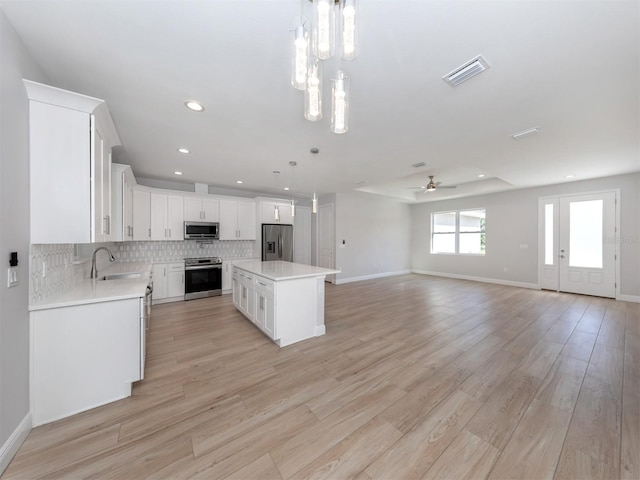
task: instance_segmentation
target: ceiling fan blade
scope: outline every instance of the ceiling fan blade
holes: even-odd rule
[[[440,185],[436,188],[441,189],[452,189],[457,188],[457,186],[441,185]]]

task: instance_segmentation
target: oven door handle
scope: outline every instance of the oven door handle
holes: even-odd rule
[[[221,269],[222,267],[222,265],[207,265],[205,266],[186,267],[185,270],[186,271],[198,270],[213,269]]]

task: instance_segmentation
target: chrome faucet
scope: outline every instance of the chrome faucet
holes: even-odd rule
[[[98,251],[103,250],[107,251],[110,257],[110,262],[114,262],[117,260],[116,259],[108,247],[100,247],[96,249],[95,249],[92,256],[92,264],[90,276],[91,279],[97,278],[98,274],[96,266],[96,255]]]

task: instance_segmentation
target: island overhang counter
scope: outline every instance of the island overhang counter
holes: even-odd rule
[[[326,276],[341,272],[336,270],[283,261],[254,261],[234,263],[232,278],[233,304],[240,312],[280,347],[325,334],[324,317],[324,284]]]

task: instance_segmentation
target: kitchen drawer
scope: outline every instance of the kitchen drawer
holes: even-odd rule
[[[255,276],[255,284],[256,288],[258,288],[272,292],[274,291],[274,286],[275,282],[273,282],[273,281],[260,276]]]

